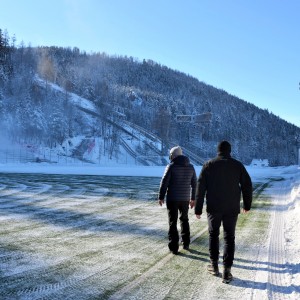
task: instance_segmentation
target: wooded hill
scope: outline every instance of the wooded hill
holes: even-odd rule
[[[254,158],[268,159],[271,166],[297,164],[298,147],[297,142],[300,138],[300,128],[281,119],[267,110],[263,110],[222,90],[209,85],[179,71],[174,70],[150,60],[140,60],[132,57],[120,56],[110,56],[104,53],[87,53],[77,48],[43,47],[15,46],[15,39],[11,39],[6,32],[0,31],[0,109],[1,127],[12,139],[28,139],[51,146],[73,136],[81,134],[96,135],[106,135],[107,127],[107,119],[122,118],[142,127],[160,137],[164,145],[162,154],[166,154],[168,148],[175,144],[179,144],[205,159],[215,156],[217,143],[225,138],[232,143],[233,156],[247,164]],[[68,100],[70,92],[76,94],[93,102],[104,119],[92,125],[85,119],[84,113],[76,109]],[[65,93],[58,93],[52,89],[50,83],[55,83],[64,89]],[[41,78],[50,85],[45,90],[37,82],[37,78]],[[119,130],[110,136],[118,143]]]

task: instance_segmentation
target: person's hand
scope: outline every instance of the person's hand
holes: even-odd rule
[[[194,208],[195,204],[195,200],[190,200],[190,204],[189,202],[190,206],[191,209]]]
[[[200,216],[202,215],[196,214],[196,218],[199,219],[202,217]]]
[[[244,214],[250,213],[249,212],[249,210],[245,210],[243,207],[242,212]]]
[[[161,207],[164,203],[164,199],[159,199],[158,202]]]

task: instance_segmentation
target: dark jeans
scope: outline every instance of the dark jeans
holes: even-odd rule
[[[209,237],[209,252],[211,261],[217,263],[219,258],[219,238],[221,222],[223,225],[224,239],[223,262],[224,267],[231,267],[233,263],[234,258],[235,246],[235,230],[238,217],[238,214],[230,214],[212,213],[208,213],[207,216],[208,221]]]
[[[168,234],[169,242],[169,248],[172,252],[172,250],[178,250],[179,236],[177,228],[178,213],[179,213],[179,217],[181,229],[181,235],[182,241],[184,245],[190,245],[190,231],[188,215],[189,205],[189,201],[167,201],[166,204],[168,212],[169,230]]]

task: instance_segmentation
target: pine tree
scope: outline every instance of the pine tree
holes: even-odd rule
[[[12,70],[13,70],[12,66],[11,55],[13,49],[14,48],[9,45],[10,39],[8,33],[5,29],[4,33],[0,28],[0,83],[7,80],[8,76],[12,75]]]

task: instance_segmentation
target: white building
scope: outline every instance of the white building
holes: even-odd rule
[[[253,159],[251,163],[251,166],[254,166],[265,167],[269,166],[269,162],[268,159]]]

